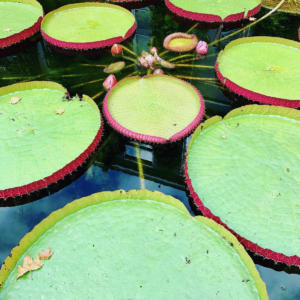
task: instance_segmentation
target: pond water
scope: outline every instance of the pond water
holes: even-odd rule
[[[185,189],[183,170],[184,154],[188,140],[164,149],[143,144],[138,144],[123,138],[106,126],[105,133],[98,151],[84,173],[74,181],[54,194],[49,195],[39,200],[8,207],[0,207],[0,265],[20,239],[38,223],[53,211],[78,198],[102,191],[121,189],[129,190],[144,187],[150,190],[157,190],[181,200],[193,215]],[[102,82],[106,75],[103,71],[103,65],[113,62],[110,53],[94,58],[66,56],[53,51],[40,39],[35,45],[17,54],[0,58],[0,87],[17,82],[32,80],[52,80],[63,84],[72,94],[86,94],[94,98],[97,103],[101,106],[103,99]],[[156,46],[160,52],[163,51],[162,43],[166,35],[178,31],[187,31],[190,27],[178,23],[169,16],[163,3],[132,11],[137,19],[138,27],[135,37],[126,45],[138,54],[143,50],[148,50],[150,45]],[[193,77],[191,81],[201,92],[205,99],[206,111],[206,118],[217,114],[224,115],[238,105],[225,95],[215,79],[214,69],[204,69],[189,67],[182,67],[168,73],[184,78]],[[300,299],[300,275],[294,270],[292,274],[284,271],[277,271],[269,267],[265,267],[255,259],[257,266],[262,278],[266,283],[270,299]],[[243,33],[245,35],[265,35],[278,36],[296,40],[298,28],[300,24],[300,17],[290,15],[283,13],[275,13],[274,15]],[[231,40],[229,39],[210,49],[209,54],[202,64],[214,66],[217,53]],[[53,0],[43,0],[42,3],[46,12],[68,3],[81,2],[79,1]],[[214,41],[216,34],[216,29],[211,30],[197,29],[198,38],[208,41]],[[124,70],[117,75],[118,80],[137,71],[133,66]],[[231,32],[222,30],[221,35],[224,36]],[[259,13],[262,15],[268,12],[264,9]],[[169,53],[169,58],[176,55]],[[195,78],[206,78],[201,81]]]

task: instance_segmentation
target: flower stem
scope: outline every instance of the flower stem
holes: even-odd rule
[[[177,68],[178,67],[184,67],[199,68],[210,69],[214,69],[214,66],[206,65],[200,65],[186,64],[182,64],[178,63],[180,64],[175,64]]]
[[[122,47],[122,49],[136,57],[137,57],[137,54],[135,53],[131,50],[123,45],[121,45]]]
[[[183,55],[182,55],[172,58],[169,60],[170,62],[175,61],[182,58],[189,57],[193,57],[196,55],[192,54],[185,54]]]
[[[133,58],[123,55],[122,56],[123,58],[132,62],[136,64],[137,64],[137,60]]]

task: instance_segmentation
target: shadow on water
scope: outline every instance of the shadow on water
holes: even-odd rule
[[[186,146],[189,139],[164,148],[152,145],[138,144],[140,157],[139,162],[143,168],[143,179],[140,175],[137,160],[137,143],[123,138],[106,126],[106,133],[98,150],[88,165],[72,178],[57,188],[55,193],[50,195],[48,190],[44,197],[34,203],[31,198],[13,204],[18,206],[0,207],[0,264],[24,235],[53,211],[78,198],[102,191],[121,189],[138,189],[144,186],[150,190],[157,190],[173,196],[181,200],[193,215],[194,213],[187,196],[182,166],[184,162]],[[102,82],[106,75],[103,71],[103,66],[111,62],[111,57],[108,53],[98,58],[80,57],[69,57],[56,52],[48,46],[40,39],[37,43],[17,54],[0,58],[0,87],[17,82],[35,80],[52,80],[62,84],[73,94],[86,94],[94,98],[97,103],[101,106],[104,94],[100,94]],[[178,23],[167,14],[164,5],[160,4],[143,9],[133,10],[138,22],[137,35],[126,45],[137,53],[148,49],[150,44],[155,45],[161,53],[163,40],[166,35],[176,31],[185,31],[190,27]],[[204,95],[206,107],[206,117],[218,114],[223,116],[233,108],[240,105],[232,100],[221,88],[216,85],[214,69],[177,68],[169,74],[183,77],[201,77],[212,78],[212,81],[190,80]],[[263,279],[266,283],[270,299],[300,299],[300,281],[299,270],[287,269],[280,265],[275,266],[260,258],[254,257],[258,269]],[[300,17],[277,13],[265,21],[252,28],[245,34],[250,35],[268,35],[285,37],[296,40]],[[64,4],[83,1],[49,0],[42,0],[46,13]],[[219,51],[226,43],[222,43],[211,48],[203,64],[213,66]],[[216,34],[216,29],[198,29],[197,34],[199,39],[212,41]],[[138,70],[127,61],[128,68],[117,74],[118,80]],[[232,31],[228,30],[220,34],[225,35]],[[265,10],[259,14],[265,14]]]

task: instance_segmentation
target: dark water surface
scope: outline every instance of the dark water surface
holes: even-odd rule
[[[0,265],[20,239],[38,223],[53,211],[78,198],[102,191],[121,189],[129,190],[141,188],[137,162],[136,144],[122,138],[110,129],[106,128],[104,138],[100,147],[86,172],[73,182],[56,193],[30,203],[9,207],[0,207]],[[22,81],[35,80],[52,80],[62,84],[73,94],[86,94],[94,98],[101,107],[104,95],[96,96],[101,90],[102,81],[106,76],[102,67],[97,67],[113,61],[110,54],[96,58],[70,57],[55,52],[40,40],[34,46],[14,55],[0,58],[0,86]],[[173,196],[182,201],[193,214],[186,195],[182,168],[187,141],[176,144],[172,149],[161,150],[144,144],[140,144],[141,158],[145,179],[145,187],[150,190],[157,190]],[[133,11],[137,19],[138,29],[134,38],[127,46],[137,52],[149,49],[150,44],[156,46],[161,53],[163,39],[167,34],[178,31],[186,31],[189,27],[175,22],[166,12],[165,6],[161,4]],[[257,264],[258,269],[267,286],[270,299],[300,299],[300,275],[279,271]],[[300,17],[293,16],[282,13],[275,13],[275,15],[253,27],[244,34],[249,35],[267,35],[284,37],[296,40],[297,36],[297,30],[300,24]],[[201,92],[205,99],[206,109],[206,117],[212,116],[216,114],[223,115],[238,105],[224,95],[221,89],[212,81],[193,81],[192,82]],[[215,78],[214,69],[177,68],[169,74],[184,76]],[[81,2],[62,0],[42,0],[46,12],[68,3]],[[214,65],[217,53],[224,47],[225,43],[221,44],[210,49],[208,57],[202,62],[206,65]],[[216,30],[196,29],[198,38],[208,41],[215,40]],[[134,72],[136,68],[132,67],[121,72],[116,78],[120,79]],[[230,32],[222,31],[222,36]],[[267,10],[263,10],[260,14],[264,14]],[[169,57],[176,56],[172,53]]]

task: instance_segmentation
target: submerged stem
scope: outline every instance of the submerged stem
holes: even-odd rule
[[[105,92],[103,91],[101,91],[90,98],[94,99],[92,100],[94,100],[99,97]]]
[[[175,64],[177,68],[178,67],[184,67],[199,68],[210,69],[214,69],[214,66],[206,65],[200,65],[186,64],[182,64],[178,63],[180,64]]]
[[[185,54],[183,55],[182,55],[172,58],[169,60],[170,62],[175,61],[182,58],[189,57],[193,57],[196,55],[192,54]]]
[[[73,85],[71,88],[79,87],[89,84],[91,84],[104,80],[103,78],[99,78],[99,79],[88,81]]]
[[[120,45],[122,46],[122,49],[136,57],[137,57],[137,54],[135,53],[131,50],[125,46],[124,45]]]
[[[137,60],[133,58],[123,55],[122,56],[123,58],[132,62],[136,64],[137,64]]]

